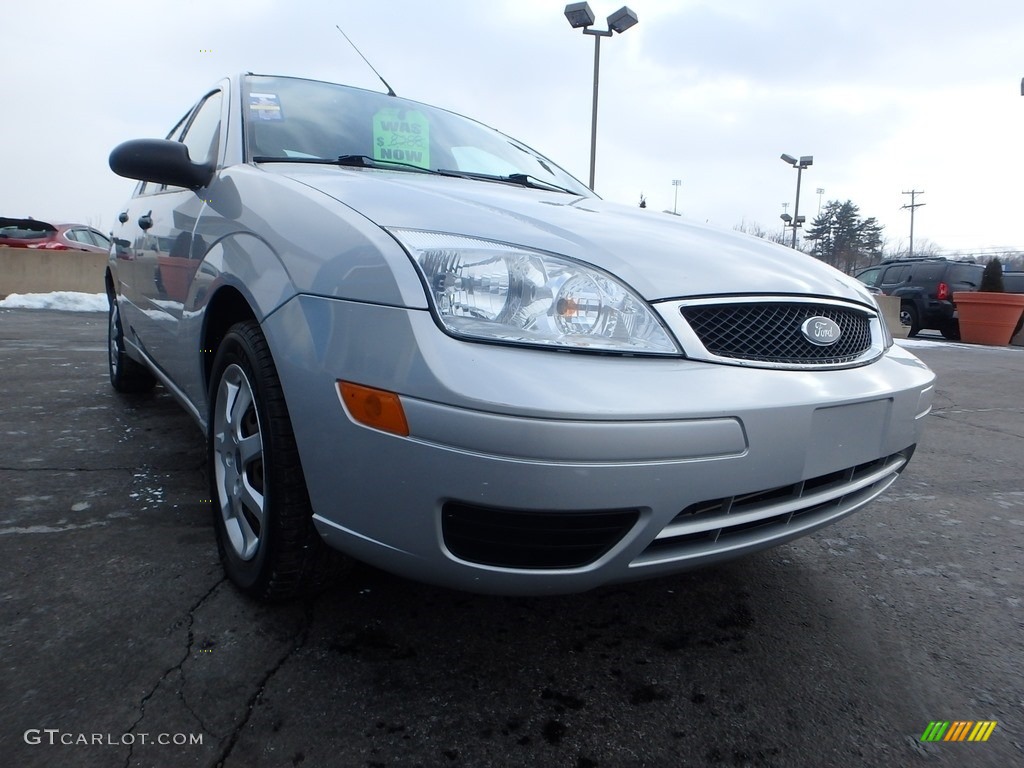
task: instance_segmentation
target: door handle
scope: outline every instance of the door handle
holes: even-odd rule
[[[138,219],[138,224],[141,229],[146,230],[150,229],[153,225],[153,221],[151,216],[152,210],[143,215]]]
[[[119,222],[123,224],[127,222],[129,218],[128,211],[123,211],[119,213],[118,218]]]

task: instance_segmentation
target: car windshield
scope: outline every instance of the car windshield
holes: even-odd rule
[[[310,80],[252,75],[245,77],[244,104],[248,158],[261,160],[332,161],[360,156],[389,169],[466,174],[484,180],[521,180],[525,177],[578,195],[591,196],[591,192],[563,169],[525,145],[478,122],[438,108],[366,90]]]

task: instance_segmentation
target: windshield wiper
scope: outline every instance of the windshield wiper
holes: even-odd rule
[[[573,195],[577,194],[568,189],[524,173],[515,173],[507,175],[502,175],[445,169],[438,169],[438,173],[444,175],[486,181],[515,184],[530,188],[561,192]]]
[[[253,162],[262,163],[298,163],[336,165],[347,167],[365,167],[372,168],[381,167],[388,168],[395,166],[401,169],[407,169],[423,173],[447,175],[439,171],[412,164],[399,161],[374,158],[366,155],[348,154],[333,158],[305,157],[253,156]]]
[[[384,168],[406,169],[422,173],[451,177],[514,184],[530,188],[561,192],[567,194],[578,195],[571,190],[524,173],[517,173],[502,175],[447,169],[432,169],[400,161],[374,158],[370,156],[358,154],[347,154],[336,158],[302,157],[256,156],[251,159],[258,163],[298,163],[336,165],[347,167]]]

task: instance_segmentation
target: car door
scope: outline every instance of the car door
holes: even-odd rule
[[[191,282],[203,254],[193,254],[192,239],[196,223],[205,204],[204,191],[147,183],[141,185],[125,213],[120,233],[114,232],[119,241],[127,243],[123,256],[119,253],[119,281],[130,306],[123,311],[126,333],[172,381],[178,380],[182,353],[177,346],[178,327]],[[207,94],[167,137],[185,143],[193,162],[217,161],[221,144],[220,135],[225,98],[219,88]],[[124,278],[120,274],[122,266],[128,266]]]

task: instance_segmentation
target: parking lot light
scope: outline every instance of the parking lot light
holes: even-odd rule
[[[596,21],[596,17],[587,2],[578,2],[567,5],[564,12],[567,19],[573,28],[589,27]]]
[[[579,2],[566,5],[564,13],[572,28],[582,28],[583,33],[594,36],[595,40],[593,91],[589,189],[594,190],[595,184],[597,120],[600,58],[600,41],[602,37],[611,37],[615,32],[622,33],[638,23],[638,15],[626,6],[624,6],[607,17],[608,30],[591,29],[597,17],[586,2]]]
[[[813,164],[813,156],[802,156],[798,159],[783,152],[781,159],[798,170],[796,193],[796,198],[791,226],[793,230],[792,239],[792,248],[796,249],[797,245],[797,230],[806,218],[798,215],[799,208],[800,190],[802,170]]]

